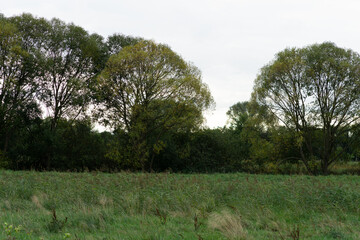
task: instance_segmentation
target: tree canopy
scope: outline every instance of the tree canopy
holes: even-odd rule
[[[21,126],[23,122],[40,115],[40,111],[35,100],[36,86],[34,79],[38,75],[36,56],[34,49],[34,43],[25,41],[22,33],[14,22],[4,18],[0,18],[0,133],[4,134],[5,140],[3,150],[6,152],[10,135],[13,131]]]
[[[140,41],[139,43],[124,48],[116,55],[111,56],[104,70],[98,78],[98,88],[99,98],[103,108],[99,111],[104,122],[116,128],[122,129],[131,136],[134,145],[138,149],[131,152],[140,154],[136,157],[144,162],[152,149],[159,148],[161,136],[170,130],[195,129],[202,123],[202,111],[210,107],[213,103],[212,97],[206,85],[202,83],[200,71],[195,66],[186,62],[166,45],[157,44],[152,41]]]
[[[118,169],[157,171],[169,170],[191,172],[242,171],[257,173],[303,173],[307,171],[315,174],[332,172],[335,164],[359,159],[360,113],[360,55],[351,50],[340,48],[329,42],[311,45],[303,48],[289,48],[277,54],[274,60],[262,68],[255,82],[255,86],[250,100],[233,104],[227,113],[229,120],[228,124],[220,128],[210,129],[203,124],[203,112],[213,106],[214,102],[209,89],[202,79],[200,70],[166,45],[136,37],[116,33],[105,38],[95,33],[91,34],[81,27],[55,18],[49,20],[26,14],[10,17],[0,14],[0,166],[13,169],[100,170],[111,171]],[[93,125],[104,125],[108,127],[105,132],[99,133]]]
[[[339,159],[342,152],[337,143],[341,135],[350,133],[353,127],[357,126],[360,116],[359,112],[360,106],[360,55],[350,50],[342,49],[331,43],[327,42],[322,44],[316,44],[303,48],[296,48],[286,49],[276,55],[274,61],[262,68],[260,73],[256,80],[252,100],[262,106],[266,106],[278,119],[281,123],[296,134],[298,145],[303,161],[309,170],[315,172],[316,168],[311,161],[316,157],[320,158],[321,171],[326,173],[330,165]],[[321,145],[318,150],[314,149],[313,141],[316,131],[320,131]]]

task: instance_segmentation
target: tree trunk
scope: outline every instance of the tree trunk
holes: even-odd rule
[[[9,142],[10,134],[8,130],[7,130],[5,134],[5,139],[4,148],[3,149],[4,153],[7,152]]]
[[[308,161],[303,151],[303,147],[301,146],[300,145],[299,149],[302,161],[304,164],[309,174],[314,175],[314,173],[313,169],[311,169],[308,163]]]
[[[322,169],[320,170],[322,170],[322,174],[327,175],[328,173],[328,162],[329,162],[327,158],[326,158],[322,160],[322,164],[320,165],[322,165]]]

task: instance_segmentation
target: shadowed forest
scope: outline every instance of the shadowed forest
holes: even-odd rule
[[[350,50],[340,48],[330,42],[316,44],[303,48],[289,48],[277,54],[273,60],[262,68],[255,80],[252,96],[249,101],[235,103],[228,111],[228,124],[222,128],[210,129],[204,127],[203,111],[210,111],[215,105],[209,89],[202,79],[200,70],[173,51],[166,45],[136,37],[114,34],[106,38],[95,33],[90,34],[80,26],[65,23],[58,19],[47,20],[27,14],[11,17],[0,16],[0,167],[13,170],[102,171],[109,172],[123,170],[157,172],[165,171],[189,173],[232,172],[265,173],[304,173],[317,174],[340,173],[358,173],[360,168],[357,162],[359,153],[360,55]],[[99,132],[97,126],[105,127],[106,131]]]

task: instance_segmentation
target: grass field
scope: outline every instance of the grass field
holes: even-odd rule
[[[360,176],[326,176],[322,177],[236,174],[167,174],[119,173],[115,174],[95,173],[23,172],[0,171],[0,220],[1,228],[0,239],[156,239],[360,239]]]

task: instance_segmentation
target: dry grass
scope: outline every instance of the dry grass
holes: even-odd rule
[[[42,193],[34,195],[31,196],[31,201],[39,210],[43,211],[47,214],[48,214],[52,213],[44,208],[44,200],[48,199],[47,198],[46,194]]]
[[[212,213],[209,217],[208,224],[210,228],[218,230],[225,236],[229,239],[233,240],[238,239],[247,239],[247,233],[242,223],[241,218],[240,216],[234,214],[227,210],[224,210],[219,213]]]
[[[99,201],[98,199],[100,205],[104,207],[111,206],[113,205],[113,199],[106,196],[107,195],[102,194],[101,196],[100,194]]]

